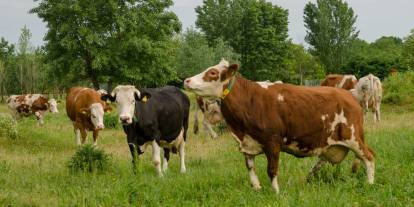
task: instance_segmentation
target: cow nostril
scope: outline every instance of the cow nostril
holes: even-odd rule
[[[191,79],[187,78],[189,79],[185,79],[185,84],[189,84],[191,81]]]

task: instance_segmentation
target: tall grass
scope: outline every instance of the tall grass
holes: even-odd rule
[[[281,154],[279,181],[281,191],[278,196],[273,192],[266,171],[267,162],[263,155],[257,157],[257,172],[263,187],[262,191],[256,192],[251,189],[243,157],[238,151],[238,146],[227,132],[215,140],[200,136],[209,136],[203,133],[198,136],[188,133],[188,141],[186,145],[186,156],[187,174],[180,174],[178,155],[171,155],[168,170],[162,179],[157,176],[151,161],[151,150],[147,150],[138,165],[138,172],[134,174],[131,167],[131,158],[124,133],[119,129],[105,129],[100,134],[99,148],[112,155],[113,169],[102,174],[81,173],[76,175],[67,170],[66,163],[78,149],[75,143],[72,125],[64,113],[46,116],[44,127],[37,127],[36,120],[26,119],[18,123],[20,138],[15,140],[0,137],[0,206],[184,206],[366,206],[414,206],[414,149],[414,128],[413,124],[414,112],[400,113],[392,113],[392,106],[385,105],[381,124],[374,124],[371,119],[367,119],[365,140],[376,151],[376,181],[374,185],[368,185],[364,167],[356,174],[351,173],[352,154],[339,165],[325,166],[316,178],[310,182],[306,182],[306,175],[317,159],[313,158],[298,159],[285,153]],[[0,104],[0,112],[5,108]],[[92,142],[89,134],[88,143]],[[192,126],[192,115],[189,126]]]

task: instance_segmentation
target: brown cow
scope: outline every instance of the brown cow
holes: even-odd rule
[[[13,95],[9,97],[6,101],[9,109],[12,113],[15,119],[19,119],[22,117],[26,117],[32,115],[34,115],[38,121],[38,125],[43,125],[43,119],[44,115],[48,110],[52,113],[58,113],[57,102],[54,98],[48,99],[47,96],[40,94],[26,94],[24,95]]]
[[[357,78],[353,75],[342,75],[334,74],[330,74],[322,81],[321,86],[327,86],[341,88],[346,90],[350,90],[354,88],[357,83]]]
[[[204,130],[208,132],[212,137],[212,138],[216,138],[218,137],[217,133],[213,130],[213,126],[219,123],[223,120],[219,105],[220,101],[219,100],[211,99],[207,99],[196,95],[196,99],[198,107],[196,107],[195,115],[194,128],[193,126],[194,131],[194,135],[198,133],[198,109],[202,110],[203,116],[203,126]],[[261,87],[266,88],[274,84],[283,84],[283,82],[279,80],[279,81],[272,82],[267,80],[265,81],[259,81],[257,82]]]
[[[237,75],[238,64],[229,65],[227,61],[222,60],[219,64],[208,68],[203,72],[184,81],[184,87],[200,96],[222,99],[221,112],[234,137],[239,144],[240,151],[244,153],[251,183],[254,189],[261,189],[260,183],[256,174],[254,160],[255,156],[262,153],[266,155],[268,163],[267,168],[268,176],[270,177],[273,189],[278,193],[279,189],[277,178],[280,150],[298,157],[319,156],[319,160],[310,173],[310,177],[319,170],[325,162],[340,163],[346,156],[349,150],[353,151],[358,159],[362,160],[366,166],[368,181],[371,185],[374,181],[374,174],[375,168],[373,151],[364,143],[363,114],[362,109],[351,93],[341,89],[329,87],[306,87],[287,84],[275,84],[265,88],[254,82]]]
[[[88,130],[93,131],[93,135],[94,145],[97,145],[97,140],[99,131],[103,129],[104,125],[103,121],[105,112],[111,109],[105,102],[101,100],[101,94],[93,89],[81,87],[73,87],[68,90],[66,102],[66,109],[68,117],[72,120],[77,142],[77,146],[85,143]],[[80,137],[83,137],[81,142]]]

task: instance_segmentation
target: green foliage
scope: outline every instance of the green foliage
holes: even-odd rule
[[[67,166],[71,172],[80,172],[97,173],[95,172],[101,173],[109,170],[112,164],[111,157],[104,152],[103,150],[93,146],[89,144],[79,147],[75,154],[69,161],[67,164]]]
[[[306,42],[311,45],[311,52],[321,60],[325,67],[328,73],[339,73],[340,68],[344,65],[346,59],[349,53],[348,49],[354,39],[358,36],[358,32],[355,27],[355,23],[357,18],[352,8],[350,8],[346,2],[342,0],[317,0],[316,4],[312,2],[307,3],[304,10],[304,18],[305,26],[307,30],[307,34],[305,38]]]
[[[201,33],[191,28],[190,28],[181,36],[177,40],[179,44],[176,54],[176,65],[178,77],[181,79],[191,76],[200,72],[208,67],[216,64],[222,57],[232,62],[237,62],[239,55],[235,53],[232,48],[221,39],[216,40],[216,44],[213,46],[209,46],[205,36]]]
[[[114,83],[131,83],[141,86],[151,86],[162,85],[177,77],[173,68],[173,61],[174,45],[171,39],[174,34],[180,30],[181,25],[176,15],[166,9],[172,5],[172,0],[155,0],[149,1],[127,0],[102,0],[92,1],[84,0],[62,1],[42,0],[38,6],[30,11],[36,13],[43,21],[47,22],[48,31],[45,37],[46,44],[45,48],[47,52],[46,59],[53,69],[53,75],[57,76],[63,84],[72,85],[79,80],[89,79],[95,88],[99,88],[99,83],[103,82]]]
[[[406,67],[412,70],[414,70],[414,29],[412,29],[410,35],[405,38],[403,49],[403,54],[404,62]]]
[[[119,118],[117,114],[113,112],[109,113],[105,113],[104,116],[104,124],[106,128],[113,129],[119,129],[120,125],[119,124]]]
[[[413,94],[414,88],[414,71],[409,71],[405,72],[400,72],[396,74],[385,79],[383,83],[384,91],[384,102],[399,105],[410,105],[414,108],[413,104],[414,102],[414,98]]]
[[[14,139],[18,138],[19,135],[17,126],[16,122],[13,118],[8,115],[4,114],[0,114],[0,136],[12,139]]]
[[[304,82],[304,80],[309,80],[322,79],[325,75],[325,71],[323,67],[314,56],[304,49],[303,45],[298,45],[290,42],[288,49],[288,54],[285,60],[285,65],[287,70],[284,72],[289,73],[284,76],[290,78],[285,80],[285,81],[302,85]]]
[[[288,12],[280,7],[264,0],[245,0],[235,1],[225,0],[221,1],[211,0],[204,0],[203,5],[196,8],[197,18],[196,24],[206,35],[209,45],[214,45],[218,39],[222,39],[230,44],[230,45],[240,56],[241,68],[240,72],[250,79],[257,80],[265,80],[269,79],[273,80],[284,79],[286,74],[283,70],[283,60],[286,54],[287,44],[286,37],[287,39]]]
[[[357,39],[351,44],[350,50],[350,54],[345,65],[341,68],[341,72],[343,73],[356,75],[357,77],[361,77],[366,75],[370,73],[374,74],[382,79],[388,76],[391,68],[395,68],[401,71],[405,71],[406,69],[402,62],[402,39],[395,37],[382,37],[370,44],[363,40]]]

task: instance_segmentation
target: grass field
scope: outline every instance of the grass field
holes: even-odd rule
[[[351,173],[352,154],[338,166],[326,165],[312,182],[305,182],[306,174],[317,160],[316,158],[299,159],[287,154],[282,153],[279,175],[280,194],[275,194],[272,190],[266,172],[266,161],[263,155],[257,157],[257,172],[263,187],[261,191],[256,192],[251,189],[243,158],[236,144],[229,134],[224,134],[215,141],[203,134],[196,136],[191,133],[193,120],[191,116],[186,158],[187,174],[180,174],[178,156],[173,155],[170,161],[169,169],[163,178],[157,177],[148,151],[139,162],[139,173],[133,175],[130,163],[131,159],[124,133],[119,129],[105,129],[100,135],[99,146],[112,155],[114,166],[111,170],[102,174],[71,174],[65,165],[76,150],[73,128],[62,107],[58,115],[47,114],[44,127],[38,127],[35,120],[27,118],[19,122],[20,138],[13,140],[0,136],[0,206],[176,206],[391,206],[414,206],[414,112],[405,111],[396,107],[384,106],[381,124],[373,124],[371,113],[366,124],[366,141],[376,152],[376,181],[374,185],[368,185],[364,167],[356,174]],[[7,113],[6,106],[0,105],[0,112]],[[88,143],[93,142],[89,133]]]

